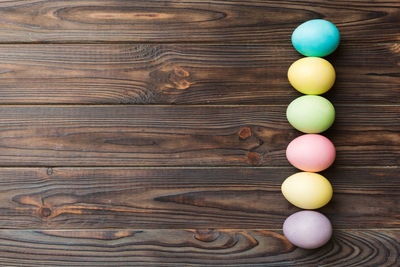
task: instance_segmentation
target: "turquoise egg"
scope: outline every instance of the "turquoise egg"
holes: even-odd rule
[[[313,57],[323,57],[328,55],[335,51],[339,44],[340,39],[340,35],[338,30],[335,25],[330,22],[326,20],[318,19],[314,19],[303,23],[296,28],[293,33],[291,38],[294,48],[300,53],[306,56]]]

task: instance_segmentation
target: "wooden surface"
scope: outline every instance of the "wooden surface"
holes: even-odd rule
[[[1,1],[0,9],[0,266],[335,266],[399,266],[400,242],[400,1],[199,1],[101,0],[83,1],[26,0],[22,1]],[[286,202],[279,190],[284,179],[297,171],[284,159],[287,143],[300,134],[289,125],[285,117],[286,106],[300,94],[291,88],[285,75],[290,64],[301,57],[290,44],[290,34],[298,24],[313,18],[325,18],[336,24],[341,32],[341,47],[327,59],[336,67],[337,80],[333,89],[325,95],[335,105],[337,117],[332,128],[325,133],[337,147],[337,161],[323,174],[333,183],[334,199],[320,210],[330,218],[335,229],[333,239],[321,249],[305,250],[294,247],[284,237],[281,230],[284,219],[299,209]]]
[[[0,228],[66,229],[127,228],[150,229],[154,228],[169,229],[184,229],[188,228],[203,229],[223,228],[252,229],[280,229],[285,218],[299,209],[290,204],[281,196],[280,187],[284,178],[296,171],[289,167],[246,168],[102,168],[0,168],[1,185],[0,204]],[[398,174],[400,168],[380,167],[355,169],[345,167],[328,170],[323,174],[331,180],[335,191],[333,200],[320,210],[331,218],[335,229],[356,229],[399,228],[398,200],[396,196],[400,193]]]
[[[162,261],[162,266],[278,266],[290,267],[295,266],[397,266],[398,261],[397,254],[400,248],[398,241],[400,237],[400,230],[337,230],[333,239],[325,246],[317,250],[305,250],[294,247],[285,239],[280,230],[246,230],[230,229],[200,230],[186,229],[176,230],[168,229],[136,230],[117,229],[111,230],[0,230],[0,264],[8,266],[30,266],[34,265],[45,266],[97,266],[101,265],[112,266],[158,266]]]
[[[24,0],[26,1],[5,1],[0,4],[0,41],[7,42],[114,42],[230,42],[289,43],[291,33],[297,25],[307,20],[324,17],[338,25],[344,39],[359,43],[370,43],[398,41],[398,19],[400,4],[397,0],[381,1],[313,1],[249,0],[227,1],[223,0],[209,1],[174,0],[136,0],[132,1],[116,0],[111,1],[91,0],[80,1],[76,0],[53,1]]]
[[[220,104],[287,104],[300,93],[292,89],[287,80],[286,72],[292,62],[301,57],[288,41],[275,44],[148,44],[40,44],[28,45],[24,44],[0,46],[0,86],[2,90],[0,104],[56,104]],[[336,104],[395,104],[400,102],[398,69],[400,60],[400,45],[396,43],[361,43],[353,44],[344,38],[340,48],[329,59],[336,68],[337,76],[335,89],[328,93],[327,97]]]
[[[113,105],[101,106],[75,106],[0,106],[0,166],[239,166],[290,166],[285,157],[285,151],[288,141],[301,134],[290,126],[285,117],[286,105],[224,106],[117,106]],[[336,145],[338,152],[336,166],[397,166],[400,162],[400,106],[368,106],[358,107],[336,105],[337,117],[334,126],[326,133]]]

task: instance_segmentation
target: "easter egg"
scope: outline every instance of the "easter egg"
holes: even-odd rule
[[[293,214],[286,219],[283,225],[283,232],[285,236],[292,244],[301,248],[308,249],[314,249],[322,246],[327,243],[330,239],[332,235],[332,226],[329,220],[326,216],[321,213],[314,211],[300,211]]]
[[[333,192],[332,187],[330,183],[326,178],[321,175],[317,173],[305,172],[300,172],[294,174],[290,176],[283,182],[281,186],[281,190],[285,198],[292,204],[300,208],[305,209],[317,209],[327,204],[331,200]]]
[[[286,115],[289,122],[293,127],[302,132],[307,133],[320,133],[326,130],[333,124],[335,117],[335,110],[333,106],[330,101],[325,98],[320,96],[310,95],[306,95],[297,98],[291,102],[287,108]]]
[[[328,55],[335,51],[339,44],[340,39],[340,35],[338,30],[335,25],[330,22],[326,20],[318,19],[313,19],[305,22],[298,26],[294,31],[291,38],[294,48],[300,53],[306,56],[315,57],[323,57]]]
[[[336,154],[335,148],[333,144],[329,139],[324,136],[317,134],[305,134],[298,137],[291,141],[287,147],[286,152],[286,156],[289,162],[295,167],[301,170],[309,172],[318,172],[322,171],[326,169],[334,162]]]
[[[288,74],[288,78],[290,83],[295,89],[304,94],[313,95],[317,95],[322,94],[328,91],[333,85],[336,77],[334,67],[326,60],[322,58],[314,57],[306,57],[300,59],[296,61],[289,67]]]

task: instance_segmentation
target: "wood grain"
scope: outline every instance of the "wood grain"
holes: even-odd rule
[[[292,139],[301,134],[289,125],[285,117],[286,106],[274,105],[252,106],[110,106],[0,106],[0,166],[289,166],[285,156],[286,146]],[[395,166],[399,164],[400,127],[399,106],[340,106],[337,110],[337,117],[334,127],[325,134],[332,139],[338,151],[336,166]]]
[[[131,104],[135,103],[144,104],[281,104],[286,105],[294,98],[301,95],[290,86],[286,76],[287,68],[300,56],[288,42],[284,44],[223,45],[193,44],[162,44],[156,45],[136,44],[46,45],[0,45],[0,104],[48,104],[78,104]],[[327,58],[336,66],[337,76],[336,86],[326,95],[334,104],[400,104],[400,95],[398,91],[400,84],[400,46],[396,43],[351,44],[345,43],[334,55]]]
[[[0,42],[96,42],[100,41],[179,42],[261,42],[265,43],[280,42],[289,43],[291,33],[297,25],[309,19],[322,18],[329,19],[338,26],[344,40],[360,43],[374,43],[398,40],[399,1],[372,2],[364,1],[310,1],[263,1],[259,0],[249,1],[202,1],[176,0],[152,1],[146,0],[126,1],[122,0],[104,1],[98,0],[74,1],[27,0],[29,1],[3,1],[0,5]]]
[[[8,266],[160,266],[283,266],[289,267],[298,266],[304,267],[313,266],[336,267],[361,266],[378,266],[382,267],[397,266],[400,252],[400,230],[345,230],[335,231],[333,239],[322,248],[315,250],[305,250],[293,247],[283,236],[280,231],[260,230],[237,230],[229,229],[207,230],[99,230],[84,230],[73,231],[63,230],[30,230],[26,231],[6,230],[0,230],[0,264]]]
[[[108,168],[0,168],[0,228],[48,228],[52,229],[69,228],[85,229],[102,228],[136,228],[140,229],[173,228],[197,228],[280,229],[286,217],[299,210],[285,200],[279,189],[283,180],[298,171],[292,168]],[[320,211],[329,217],[336,229],[399,228],[400,219],[398,211],[400,195],[399,168],[339,168],[323,173],[332,183],[334,191],[333,200]]]
[[[247,1],[137,0],[58,0],[0,1],[0,266],[298,266],[303,267],[398,266],[400,250],[400,93],[399,1],[251,0]],[[333,128],[325,133],[337,147],[337,159],[333,167],[323,173],[332,183],[335,192],[332,201],[320,210],[330,218],[334,227],[334,237],[328,244],[318,250],[304,250],[293,247],[282,235],[281,226],[286,217],[299,210],[286,201],[280,191],[281,181],[297,171],[285,160],[285,147],[298,134],[285,120],[285,110],[290,101],[300,95],[290,87],[285,74],[289,65],[301,56],[290,46],[290,35],[297,25],[314,17],[328,19],[337,25],[341,33],[341,47],[327,59],[335,66],[338,77],[334,88],[326,95],[337,107],[337,118]]]

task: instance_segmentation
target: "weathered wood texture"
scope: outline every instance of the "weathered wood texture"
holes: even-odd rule
[[[155,0],[0,1],[0,167],[0,266],[141,266],[216,266],[397,266],[399,262],[400,152],[400,88],[399,1],[285,1],[275,0],[223,1]],[[336,230],[332,241],[321,249],[308,251],[295,248],[282,235],[280,229],[285,217],[298,210],[287,202],[280,192],[281,181],[298,170],[289,166],[284,153],[288,142],[300,134],[287,123],[284,112],[288,103],[300,94],[291,88],[285,76],[289,65],[301,56],[290,46],[291,31],[301,23],[312,18],[326,18],[338,26],[342,39],[340,49],[327,58],[334,64],[338,77],[334,88],[326,95],[337,107],[337,117],[334,127],[325,133],[336,144],[338,154],[334,167],[323,173],[333,183],[334,199],[320,211],[330,218]],[[117,105],[113,104],[187,104],[183,105]],[[203,107],[193,104],[217,104]]]
[[[191,228],[280,229],[286,217],[299,210],[285,200],[280,191],[281,181],[297,171],[293,168],[166,168],[41,168],[0,168],[0,228],[49,228],[54,229],[81,228]],[[336,229],[362,229],[382,227],[391,228],[399,228],[400,217],[398,211],[400,196],[399,168],[338,168],[323,173],[332,183],[334,190],[333,200],[320,211],[329,217]]]
[[[265,43],[278,42],[289,43],[292,29],[306,20],[318,18],[328,18],[339,27],[344,40],[360,43],[372,43],[398,40],[398,21],[400,5],[398,1],[321,1],[277,1],[203,1],[175,0],[161,1],[141,0],[132,1],[116,0],[110,1],[90,0],[46,1],[29,0],[27,1],[3,1],[0,5],[0,42],[69,42],[106,41],[115,42],[120,41],[185,42],[189,41],[216,42],[238,41],[243,42],[261,42]]]
[[[0,264],[8,266],[182,266],[254,266],[305,267],[316,266],[333,267],[366,266],[393,267],[398,265],[400,249],[400,230],[343,230],[335,231],[333,240],[320,249],[316,250],[303,250],[292,246],[282,235],[280,231],[260,230],[231,230],[227,229],[209,230],[188,230],[80,230],[76,231],[32,230],[27,231],[5,230],[0,230]]]
[[[183,104],[287,104],[300,94],[291,87],[286,76],[287,70],[291,63],[300,57],[289,43],[276,45],[225,45],[187,44],[133,45],[129,44],[93,45],[0,45],[0,104],[8,103],[47,103],[116,104],[120,103]],[[344,43],[335,55],[327,58],[336,66],[337,78],[335,86],[326,96],[335,104],[384,104],[400,102],[400,94],[397,90],[400,86],[400,46],[396,43],[380,43],[351,45]]]
[[[7,166],[290,166],[285,157],[285,150],[288,143],[300,133],[291,127],[285,117],[286,106],[275,105],[261,106],[112,106],[0,106],[0,166]],[[337,110],[337,117],[334,127],[327,132],[337,147],[337,155],[336,166],[388,166],[395,166],[399,164],[400,129],[399,116],[400,106],[339,106]]]

